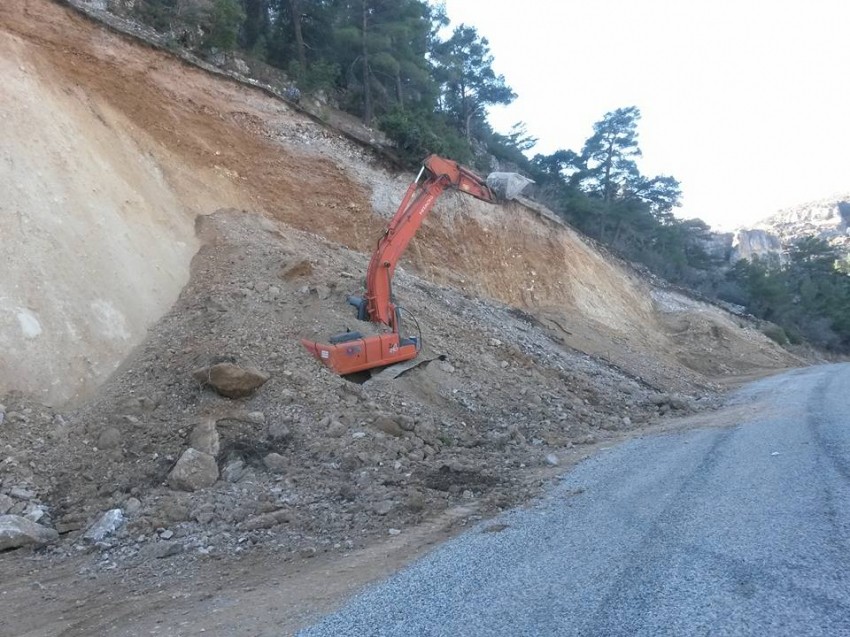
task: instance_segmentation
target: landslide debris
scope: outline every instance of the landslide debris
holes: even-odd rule
[[[422,327],[428,362],[393,380],[355,383],[332,374],[299,345],[299,336],[322,337],[355,323],[344,299],[359,283],[338,273],[365,270],[365,254],[328,247],[324,240],[257,215],[229,209],[199,219],[199,232],[205,242],[194,260],[191,279],[175,306],[154,326],[145,342],[87,405],[60,413],[11,396],[4,426],[6,448],[0,474],[10,510],[23,516],[37,511],[65,536],[48,551],[57,556],[75,554],[84,534],[107,511],[120,509],[127,522],[95,543],[97,564],[143,565],[160,551],[148,547],[165,542],[188,559],[235,552],[256,544],[290,556],[351,549],[459,504],[473,505],[480,516],[516,503],[537,491],[545,469],[584,454],[585,446],[614,438],[669,413],[689,413],[714,403],[703,396],[670,395],[551,340],[529,316],[505,305],[467,296],[451,288],[431,285],[406,270],[397,272],[395,292]],[[199,384],[195,370],[211,366],[265,369],[266,381],[242,398],[228,398]]]

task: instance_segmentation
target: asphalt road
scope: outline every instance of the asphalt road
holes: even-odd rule
[[[585,461],[564,477],[563,481],[535,506],[505,514],[462,535],[378,586],[368,589],[335,614],[299,634],[304,636],[460,636],[755,635],[763,636],[850,635],[850,363],[797,370],[752,384],[732,397],[730,407],[717,414],[717,427],[634,440]],[[493,524],[508,524],[504,530],[492,533]]]

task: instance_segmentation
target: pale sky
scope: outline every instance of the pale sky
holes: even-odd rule
[[[495,68],[520,97],[510,106],[491,109],[490,122],[497,131],[505,133],[519,120],[540,140],[532,151],[547,154],[561,148],[579,150],[592,131],[592,124],[613,109],[635,105],[643,113],[638,128],[643,158],[639,165],[645,175],[670,174],[680,180],[684,196],[679,216],[700,217],[718,230],[754,222],[780,209],[850,191],[850,0],[512,0],[445,0],[451,27],[464,23],[474,26],[490,43]]]

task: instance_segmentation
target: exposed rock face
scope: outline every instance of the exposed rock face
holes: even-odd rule
[[[780,254],[783,247],[778,237],[765,230],[759,229],[753,229],[749,230],[743,229],[735,233],[732,243],[732,250],[730,258],[730,262],[735,262],[743,259],[752,260],[754,256],[763,257],[768,254],[773,253]]]
[[[730,260],[734,241],[735,234],[731,232],[721,233],[717,233],[711,232],[701,243],[701,247],[713,258],[721,262],[726,262]]]
[[[769,253],[781,253],[794,243],[805,237],[813,237],[824,239],[837,248],[841,254],[850,254],[850,194],[843,196],[817,201],[786,209],[755,224],[753,228],[739,230],[736,234],[732,258],[733,262],[743,258],[751,259],[755,255],[762,256]]]

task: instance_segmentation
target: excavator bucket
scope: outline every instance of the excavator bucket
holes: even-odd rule
[[[502,200],[506,201],[515,199],[519,196],[526,186],[535,182],[517,173],[501,172],[494,172],[489,174],[486,180],[487,186]]]

